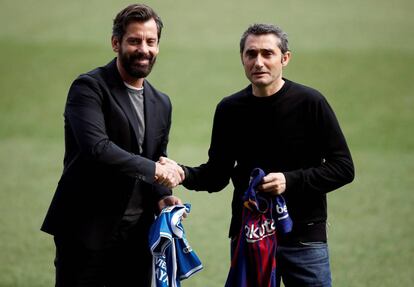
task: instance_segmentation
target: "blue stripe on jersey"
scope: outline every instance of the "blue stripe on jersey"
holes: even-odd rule
[[[164,208],[150,228],[149,237],[149,243],[151,252],[153,256],[153,263],[152,286],[157,287],[180,286],[180,281],[188,278],[198,271],[200,271],[203,267],[199,259],[188,243],[181,220],[184,213],[189,213],[191,207],[189,203],[184,205],[177,205]]]

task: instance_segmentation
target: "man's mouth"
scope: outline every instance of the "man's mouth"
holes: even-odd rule
[[[253,75],[257,76],[266,75],[267,73],[268,72],[264,72],[260,71],[262,72],[253,72]]]
[[[140,56],[138,57],[134,57],[133,62],[136,65],[148,65],[150,63],[151,59],[151,57],[147,56]]]
[[[135,62],[135,64],[140,65],[147,65],[149,64],[149,60],[147,59],[137,59]]]

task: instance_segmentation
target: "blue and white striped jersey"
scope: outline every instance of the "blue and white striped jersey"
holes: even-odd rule
[[[150,249],[153,256],[153,264],[152,287],[180,287],[180,281],[190,277],[195,273],[201,270],[203,267],[199,259],[188,243],[182,224],[182,217],[184,213],[190,213],[191,204],[185,204],[183,205],[177,205],[164,208],[151,227],[149,234],[149,239]]]

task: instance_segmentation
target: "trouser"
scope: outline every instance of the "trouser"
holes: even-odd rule
[[[299,286],[308,287],[317,287],[315,286],[327,287],[331,287],[331,274],[330,269],[328,247],[326,243],[322,242],[308,242],[304,243],[301,243],[296,246],[277,246],[277,279],[279,283],[281,278],[286,287],[295,287]]]
[[[331,287],[331,274],[330,269],[328,247],[326,243],[322,242],[308,242],[304,243],[295,244],[295,246],[277,246],[276,263],[276,286],[280,286],[280,281],[282,280],[285,287]],[[231,258],[233,258],[238,241],[236,237],[231,240]]]
[[[55,237],[56,253],[55,263],[56,271],[56,287],[120,287],[139,286],[145,287],[151,285],[152,258],[148,247],[147,232],[133,232],[135,233],[125,238],[120,237],[113,241],[107,248],[96,250],[87,248],[80,242],[71,238],[67,238]]]

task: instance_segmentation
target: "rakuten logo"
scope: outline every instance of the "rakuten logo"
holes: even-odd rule
[[[259,241],[266,237],[270,236],[275,234],[275,223],[273,219],[268,219],[265,221],[260,225],[256,223],[246,224],[245,227],[245,231],[246,241],[251,243]]]

